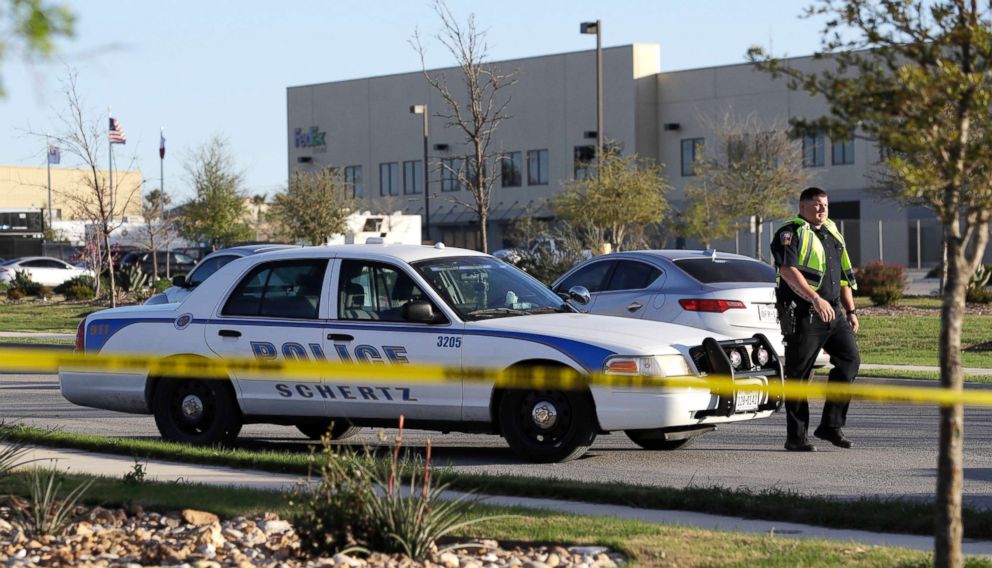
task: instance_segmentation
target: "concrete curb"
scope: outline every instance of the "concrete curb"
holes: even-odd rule
[[[771,535],[790,538],[821,539],[930,551],[933,547],[933,537],[827,528],[791,523],[748,519],[685,511],[642,509],[633,507],[535,498],[474,494],[485,503],[494,505],[527,507],[588,516],[638,520],[651,523],[690,526],[709,530]],[[205,466],[160,460],[139,460],[146,470],[146,479],[154,481],[188,483],[266,490],[289,489],[302,480],[301,476],[256,471],[215,466]],[[32,466],[49,466],[68,472],[120,478],[134,469],[135,459],[122,456],[92,453],[83,450],[30,447],[25,459],[37,460]],[[992,556],[992,541],[967,540],[963,544],[964,554]],[[465,493],[447,491],[445,497],[456,498]]]

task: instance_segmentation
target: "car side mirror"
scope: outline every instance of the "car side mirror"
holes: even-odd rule
[[[423,300],[412,300],[402,305],[401,310],[401,317],[405,320],[418,323],[424,323],[431,324],[435,323],[438,319],[433,310],[433,306],[429,301]]]
[[[568,290],[567,299],[575,302],[580,305],[588,305],[591,301],[591,295],[587,288],[580,286],[574,286]]]
[[[185,288],[189,287],[187,283],[185,275],[177,275],[173,276],[171,281],[173,285],[178,287]]]

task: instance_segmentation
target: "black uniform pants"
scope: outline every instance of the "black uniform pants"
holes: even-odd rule
[[[807,383],[811,378],[816,358],[822,349],[826,350],[833,366],[828,377],[829,383],[853,383],[860,368],[860,358],[853,330],[847,320],[843,310],[836,304],[834,321],[824,323],[813,310],[795,309],[794,333],[790,334],[785,329],[785,375],[787,379]],[[809,423],[809,406],[807,397],[803,396],[785,401],[788,441],[806,442]],[[825,430],[835,430],[845,426],[850,401],[849,397],[842,399],[834,399],[825,401],[820,427]]]

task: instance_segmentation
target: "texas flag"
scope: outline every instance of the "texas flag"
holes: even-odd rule
[[[164,128],[160,132],[160,147],[159,149],[160,159],[164,159],[165,153],[165,144],[166,140],[164,136]]]

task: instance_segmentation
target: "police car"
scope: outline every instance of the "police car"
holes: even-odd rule
[[[412,428],[500,434],[525,459],[543,462],[564,461],[582,455],[598,434],[621,431],[645,449],[672,450],[720,424],[770,416],[782,403],[773,389],[712,393],[704,374],[732,375],[734,384],[767,386],[782,382],[782,366],[765,336],[734,340],[685,326],[579,313],[568,303],[588,301],[588,292],[577,286],[568,292],[568,302],[528,275],[490,255],[438,245],[371,244],[297,248],[247,256],[223,266],[179,303],[124,307],[92,313],[78,326],[77,349],[90,353],[119,354],[133,353],[212,360],[231,358],[322,360],[367,364],[368,372],[345,379],[309,380],[229,374],[229,380],[159,377],[147,373],[60,369],[63,397],[81,406],[152,415],[164,439],[195,444],[232,442],[244,423],[259,422],[294,425],[312,439],[327,431],[342,440],[364,426],[394,426],[400,414]],[[699,385],[659,388],[596,384],[583,390],[503,389],[490,382],[457,379],[459,369],[521,370],[536,366],[565,368],[584,373],[688,378]],[[421,364],[440,365],[454,370],[456,380],[437,383],[376,379],[376,368]]]

